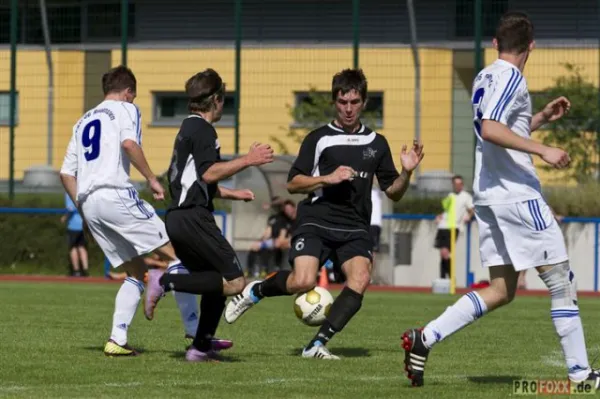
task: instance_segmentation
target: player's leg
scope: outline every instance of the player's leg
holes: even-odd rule
[[[511,265],[512,262],[505,245],[505,239],[499,226],[493,211],[488,207],[476,207],[476,215],[479,229],[480,255],[484,267],[489,267],[490,277],[490,286],[477,291],[470,292],[463,296],[437,318],[429,323],[422,329],[408,329],[402,336],[402,344],[405,351],[405,369],[414,386],[422,386],[424,382],[424,368],[431,348],[437,343],[475,321],[487,313],[510,302],[514,298],[518,278],[518,274]]]
[[[266,297],[287,296],[311,290],[316,284],[317,273],[321,264],[320,259],[327,256],[320,238],[314,235],[304,234],[293,238],[290,253],[290,262],[293,266],[293,270],[280,270],[270,275],[263,281],[254,281],[247,285],[241,293],[233,298],[228,304],[225,310],[225,320],[229,323],[233,323],[243,314],[262,299]]]
[[[105,345],[104,352],[107,356],[134,356],[138,354],[128,343],[127,333],[132,321],[134,317],[144,291],[144,275],[147,269],[142,257],[137,257],[123,264],[122,267],[125,271],[127,275],[116,296],[112,327],[110,339]]]
[[[587,379],[592,380],[596,390],[600,384],[600,374],[590,368],[582,323],[579,313],[577,298],[576,278],[569,265],[567,251],[562,232],[550,209],[543,200],[539,199],[516,204],[510,207],[506,207],[506,211],[502,213],[507,225],[511,223],[520,227],[517,234],[516,230],[511,234],[507,245],[517,268],[525,270],[531,266],[535,266],[542,280],[548,288],[551,296],[551,314],[553,323],[561,344],[565,358],[569,377],[573,381],[579,382]]]

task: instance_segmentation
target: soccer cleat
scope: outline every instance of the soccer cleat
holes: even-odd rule
[[[252,294],[252,290],[255,285],[260,283],[262,281],[253,281],[247,285],[241,293],[233,297],[227,305],[225,311],[225,320],[230,324],[234,322],[243,314],[255,304],[259,301]]]
[[[331,354],[329,350],[323,345],[319,342],[317,342],[309,349],[304,349],[302,353],[302,358],[311,358],[331,360],[341,360],[338,356]]]
[[[144,313],[147,320],[152,320],[154,315],[154,311],[157,304],[160,299],[165,295],[165,291],[163,287],[159,284],[159,280],[164,273],[164,271],[160,269],[150,269],[148,272],[148,280],[146,290],[146,294],[144,304]]]
[[[581,381],[577,381],[571,380],[572,383],[579,384],[583,382],[588,382],[592,385],[594,390],[596,391],[600,390],[600,370],[596,369],[592,369],[588,376],[585,380]]]
[[[198,350],[192,346],[186,352],[185,358],[189,362],[206,362],[219,361],[219,356],[213,351],[203,352]]]
[[[233,346],[233,342],[230,340],[222,339],[214,337],[211,341],[212,351],[217,352],[231,348]],[[191,349],[194,337],[188,334],[187,333],[184,339],[186,344],[186,350]]]
[[[139,355],[133,348],[126,344],[121,346],[111,339],[106,343],[104,350],[104,354],[107,356],[112,357],[135,356]]]
[[[405,351],[405,370],[409,379],[411,380],[413,386],[423,386],[424,382],[424,369],[429,353],[429,349],[424,344],[422,338],[422,329],[411,329],[404,332],[402,336],[402,346]]]

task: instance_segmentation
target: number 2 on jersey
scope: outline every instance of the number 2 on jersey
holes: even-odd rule
[[[472,102],[474,106],[476,115],[476,119],[474,122],[475,131],[478,137],[482,140],[481,133],[481,126],[483,114],[480,108],[480,105],[483,98],[485,92],[484,88],[479,88],[475,93],[473,97]]]
[[[82,134],[82,144],[85,149],[84,154],[86,160],[90,161],[94,160],[98,158],[100,153],[101,124],[100,119],[96,119],[89,122],[84,128]]]

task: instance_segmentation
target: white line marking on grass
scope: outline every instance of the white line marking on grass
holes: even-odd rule
[[[0,386],[0,391],[5,393],[28,390],[33,391],[44,389],[82,389],[105,388],[122,388],[144,386],[150,386],[159,388],[188,387],[193,387],[222,386],[222,381],[160,381],[152,383],[148,382],[110,382],[86,384],[71,384],[67,383],[61,384],[29,385],[20,385]],[[395,376],[356,376],[344,378],[339,376],[328,378],[302,378],[269,378],[264,380],[246,381],[233,381],[226,384],[236,386],[269,385],[300,384],[320,382],[326,383],[334,381],[361,382],[375,382],[406,381],[407,385],[409,382],[405,375],[399,374]],[[459,381],[463,382],[467,380],[467,376],[461,375],[442,375],[441,374],[428,376],[427,381],[446,382],[454,382]]]

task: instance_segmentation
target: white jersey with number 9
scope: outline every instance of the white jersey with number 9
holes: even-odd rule
[[[139,110],[136,105],[126,102],[110,100],[105,100],[96,107],[85,113],[74,126],[73,131],[60,173],[77,176],[77,201],[82,201],[92,192],[99,188],[128,188],[133,186],[130,180],[130,164],[129,159],[123,151],[121,145],[126,140],[132,140],[141,145],[141,118]]]

